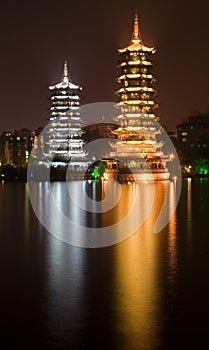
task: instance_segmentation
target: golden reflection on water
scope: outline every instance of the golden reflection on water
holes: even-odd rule
[[[187,180],[187,231],[189,234],[189,241],[191,241],[192,233],[192,186],[192,180],[193,179],[189,178]]]
[[[169,261],[170,269],[172,272],[172,276],[176,275],[177,261],[177,251],[176,232],[176,211],[173,210],[176,206],[175,188],[175,184],[171,183],[169,187],[169,206],[168,210],[170,219],[169,218],[168,227],[168,243]]]
[[[148,346],[150,339],[150,335],[152,335],[154,344],[156,338],[156,350],[159,345],[157,342],[158,336],[162,328],[162,307],[163,301],[161,268],[163,255],[162,250],[167,248],[163,245],[162,237],[162,233],[157,234],[153,233],[154,226],[165,198],[166,192],[169,191],[168,212],[168,216],[175,204],[175,189],[173,183],[160,182],[155,184],[155,199],[149,215],[140,229],[128,239],[124,241],[116,246],[117,257],[115,270],[118,287],[118,293],[115,301],[117,310],[120,308],[122,316],[117,325],[118,332],[122,334],[126,334],[127,347],[133,343],[142,344],[144,349]],[[168,237],[169,263],[172,269],[176,264],[176,219],[174,214],[168,224],[169,230]],[[145,206],[149,205],[149,187],[146,188],[146,183],[144,183],[141,200],[141,209],[143,210]]]

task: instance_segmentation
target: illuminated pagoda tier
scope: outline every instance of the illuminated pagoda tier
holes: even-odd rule
[[[154,87],[156,79],[153,73],[154,68],[153,59],[153,55],[156,51],[154,47],[148,47],[144,45],[139,32],[138,17],[136,13],[134,21],[134,29],[132,38],[130,43],[127,47],[118,50],[119,56],[119,76],[117,80],[119,87],[115,94],[119,97],[119,101],[116,106],[120,110],[119,115],[113,118],[120,126],[114,131],[118,139],[116,143],[110,143],[112,150],[110,153],[110,158],[118,159],[128,168],[132,171],[136,180],[152,179],[157,180],[165,180],[169,178],[169,174],[166,165],[167,156],[163,154],[162,149],[163,143],[157,136],[160,132],[160,128],[158,123],[159,119],[156,113],[158,106],[155,100],[157,93]]]
[[[80,97],[82,89],[80,86],[73,84],[69,76],[67,62],[64,65],[64,70],[61,82],[53,86],[48,87],[51,92],[50,103],[51,101],[50,111],[50,122],[48,134],[49,156],[53,163],[59,165],[65,164],[70,161],[70,162],[76,169],[84,164],[86,154],[83,148],[84,142],[82,137],[83,133],[82,129],[83,123],[80,113]]]

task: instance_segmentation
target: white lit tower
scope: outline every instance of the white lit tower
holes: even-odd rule
[[[51,91],[50,102],[51,102],[50,109],[50,121],[48,134],[49,158],[54,163],[63,165],[70,161],[72,165],[73,165],[77,168],[82,165],[86,154],[83,148],[84,142],[82,136],[83,132],[82,130],[83,122],[80,113],[80,104],[82,88],[72,82],[69,76],[67,62],[65,62],[63,74],[61,82],[53,86],[49,86],[49,90]]]
[[[161,150],[163,143],[157,140],[157,136],[160,132],[157,121],[159,121],[157,114],[158,105],[154,98],[157,94],[154,86],[156,81],[153,71],[154,71],[153,56],[156,51],[155,47],[148,47],[144,45],[139,30],[138,15],[135,14],[133,35],[130,43],[127,47],[118,50],[119,56],[119,77],[116,79],[119,84],[119,89],[115,92],[120,101],[116,105],[120,112],[114,119],[120,126],[114,133],[117,134],[118,140],[115,144],[111,143],[112,148],[111,157],[122,159],[124,164],[132,169],[136,169],[138,173],[137,179],[149,179],[149,172],[155,179],[167,179],[169,176],[166,166],[166,161],[167,157]]]

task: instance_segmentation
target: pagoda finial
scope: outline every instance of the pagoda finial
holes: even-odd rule
[[[135,12],[134,27],[133,39],[139,39],[139,27],[138,20],[138,16],[137,12]]]
[[[140,33],[139,28],[139,20],[137,10],[135,13],[134,23],[134,27],[132,39],[132,43],[133,41],[137,41],[141,43],[142,45],[143,43]]]
[[[144,45],[142,38],[140,34],[139,23],[138,15],[137,11],[135,11],[134,24],[133,33],[130,42],[128,46],[122,49],[117,50],[121,53],[127,51],[125,50],[136,51],[140,50],[154,53],[157,50],[153,47],[148,47]]]
[[[69,82],[69,77],[68,68],[67,61],[66,60],[64,64],[63,79],[64,82]]]

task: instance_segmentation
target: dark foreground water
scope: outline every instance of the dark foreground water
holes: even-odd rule
[[[0,183],[0,349],[7,349],[45,349],[105,349],[109,350],[168,349],[189,349],[192,345],[201,350],[205,341],[207,349],[209,326],[209,179],[184,180],[179,204],[168,225],[158,234],[153,233],[153,224],[157,217],[165,189],[165,184],[157,184],[157,197],[152,212],[139,230],[129,238],[118,244],[100,249],[90,249],[75,247],[62,242],[47,232],[38,221],[31,207],[28,197],[27,183]],[[54,183],[53,187],[62,186],[62,183]]]

